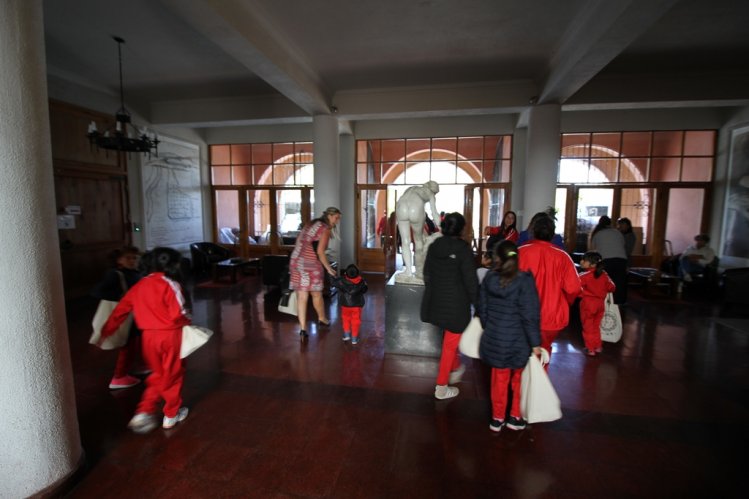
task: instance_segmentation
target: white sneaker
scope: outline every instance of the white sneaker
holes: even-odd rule
[[[170,417],[164,416],[162,426],[162,428],[166,429],[170,429],[174,427],[178,423],[182,422],[188,416],[189,410],[187,407],[181,407],[178,412],[174,417]]]
[[[158,424],[156,418],[153,414],[143,413],[136,413],[128,424],[128,428],[134,432],[140,434],[145,434],[155,429]]]
[[[465,366],[462,363],[457,370],[451,372],[449,376],[449,384],[456,384],[460,382],[461,382],[463,374],[464,374],[466,370]]]
[[[684,273],[683,277],[683,281],[686,282],[692,282],[693,280],[692,275],[688,273]]]
[[[447,399],[455,397],[459,394],[459,388],[446,385],[436,385],[435,392],[435,397],[440,400]]]

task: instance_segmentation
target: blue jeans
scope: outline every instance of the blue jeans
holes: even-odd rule
[[[686,256],[682,256],[680,259],[679,273],[679,277],[683,277],[685,273],[686,274],[703,273],[706,266],[692,261]]]

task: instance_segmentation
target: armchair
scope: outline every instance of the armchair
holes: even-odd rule
[[[213,264],[225,260],[234,256],[234,252],[222,246],[209,242],[199,242],[190,244],[190,249],[193,266],[193,272],[196,276],[204,274],[211,269]]]

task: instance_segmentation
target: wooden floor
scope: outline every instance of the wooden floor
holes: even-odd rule
[[[175,428],[138,436],[125,429],[142,390],[138,387],[114,392],[107,389],[116,355],[86,344],[95,303],[86,299],[67,306],[79,420],[88,466],[69,496],[77,498],[253,498],[441,498],[742,497],[749,488],[746,467],[749,407],[749,320],[736,314],[718,315],[721,307],[701,300],[639,299],[634,291],[624,312],[624,337],[618,345],[604,344],[604,353],[595,359],[583,356],[579,322],[574,320],[557,342],[549,373],[562,401],[564,419],[553,423],[532,425],[524,431],[489,431],[488,371],[477,361],[470,361],[458,398],[442,402],[433,398],[437,359],[384,354],[384,283],[382,277],[367,275],[370,290],[363,316],[362,341],[357,347],[343,342],[335,300],[330,304],[331,329],[309,328],[309,342],[300,343],[294,318],[277,313],[278,293],[266,296],[259,276],[247,276],[234,285],[191,286],[195,322],[217,332],[211,342],[188,359],[184,398],[191,411],[187,420]]]

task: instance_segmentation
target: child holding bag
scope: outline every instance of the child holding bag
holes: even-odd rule
[[[590,251],[584,254],[581,261],[581,267],[586,270],[580,277],[582,288],[580,306],[580,315],[582,324],[586,355],[595,356],[602,351],[601,324],[604,315],[606,295],[617,288],[603,268],[603,259],[599,253]]]
[[[137,247],[126,246],[122,248],[114,250],[110,257],[114,266],[109,269],[100,283],[90,293],[97,299],[118,302],[126,292],[139,281],[141,275],[137,268],[140,251]],[[140,357],[141,343],[141,336],[140,331],[132,325],[126,344],[118,349],[118,357],[116,362],[114,374],[109,384],[109,389],[115,390],[128,388],[139,384],[141,380],[131,375],[130,372],[136,360]]]
[[[523,430],[527,424],[520,413],[520,390],[522,373],[532,352],[537,355],[541,355],[540,314],[539,301],[534,278],[530,273],[518,271],[518,249],[513,242],[506,240],[497,244],[493,251],[493,268],[483,280],[479,295],[478,314],[484,329],[480,342],[479,350],[480,358],[491,367],[491,386],[492,418],[489,429],[498,433],[504,425],[513,430]],[[512,392],[512,402],[506,423],[508,395],[508,384]]]
[[[182,327],[191,323],[180,281],[180,270],[181,254],[174,249],[159,247],[144,255],[143,260],[148,275],[143,278],[124,295],[102,329],[102,339],[112,334],[132,311],[137,327],[142,330],[142,353],[152,372],[146,380],[146,388],[128,427],[136,433],[147,433],[158,425],[156,414],[159,401],[164,400],[162,428],[170,429],[187,417],[188,409],[182,406],[181,392],[185,370],[180,355]]]

